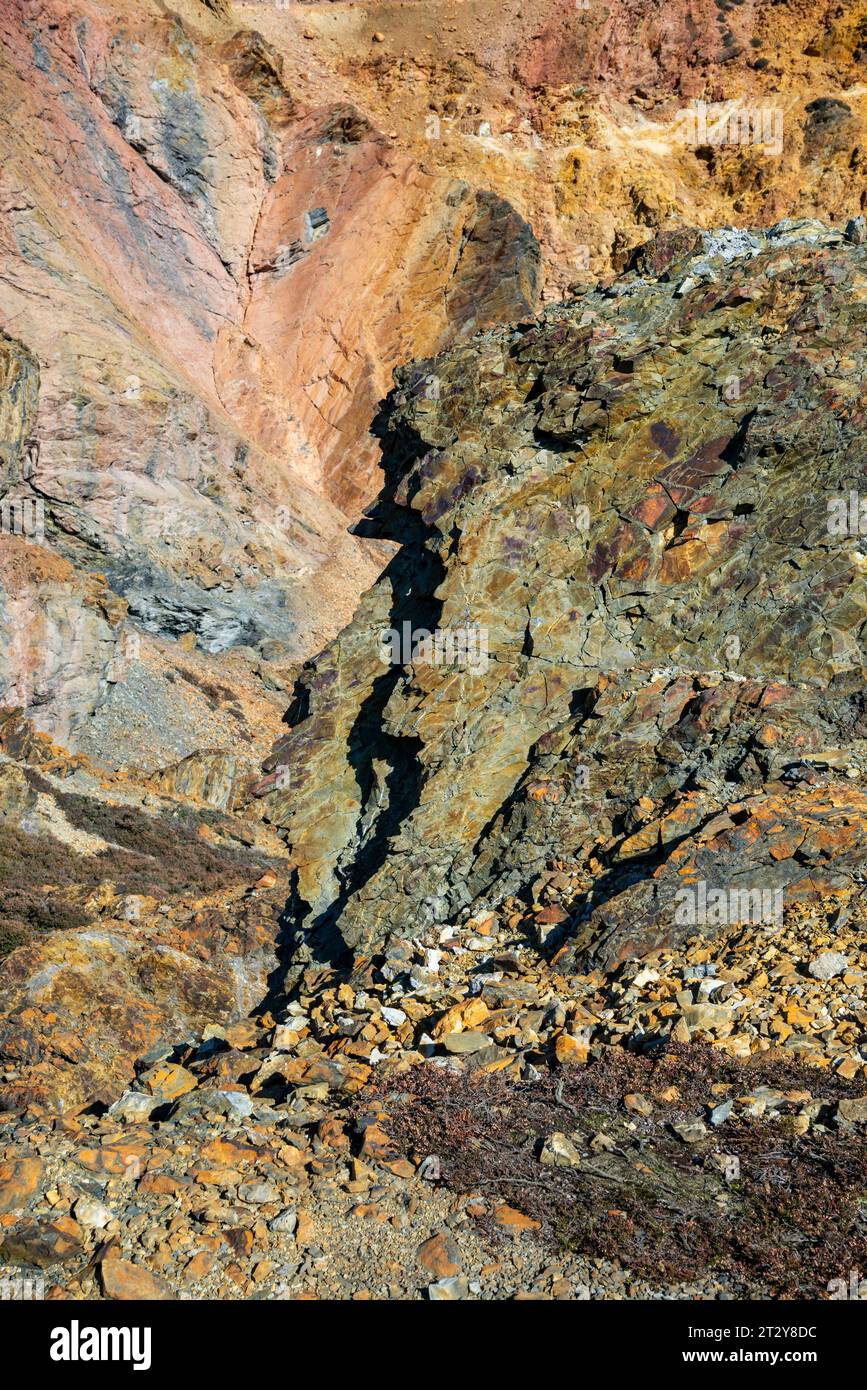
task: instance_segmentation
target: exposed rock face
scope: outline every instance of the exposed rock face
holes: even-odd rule
[[[222,750],[209,750],[195,753],[156,774],[154,780],[162,790],[192,798],[223,810],[231,807],[235,798],[238,773],[237,760],[229,753]]]
[[[18,549],[6,601],[2,700],[24,707],[44,731],[73,741],[127,668],[128,635],[173,639],[192,634],[206,653],[278,646],[284,660],[304,657],[334,635],[385,561],[381,549],[349,534],[349,515],[376,492],[378,449],[367,429],[398,361],[431,351],[457,333],[531,312],[539,289],[539,250],[533,232],[503,199],[447,175],[429,175],[387,138],[320,67],[310,74],[295,27],[284,15],[277,43],[233,17],[229,6],[186,2],[170,14],[155,0],[133,7],[89,3],[82,11],[55,0],[47,5],[0,4],[3,100],[0,112],[0,321],[15,328],[0,340],[1,490],[18,489],[10,504],[38,512],[38,526],[16,528],[53,557]],[[172,716],[180,704],[165,682],[158,696]],[[100,574],[108,617],[91,592],[93,572]]]
[[[120,637],[127,605],[108,591],[103,577],[77,574],[73,564],[42,544],[45,538],[45,504],[32,485],[39,386],[39,366],[24,345],[0,333],[0,703],[37,713],[43,730],[66,741],[104,699],[109,680],[117,678],[120,662]]]
[[[383,424],[388,487],[373,514],[371,530],[405,542],[338,641],[302,673],[287,736],[278,743],[263,785],[268,817],[286,833],[298,872],[295,959],[376,956],[390,940],[512,894],[531,894],[558,861],[575,874],[569,951],[574,964],[606,963],[751,914],[739,891],[765,890],[769,913],[782,901],[850,894],[865,865],[867,799],[858,784],[867,734],[863,697],[864,561],[851,495],[862,485],[865,253],[819,225],[805,222],[754,235],[723,230],[684,252],[677,240],[645,258],[667,267],[652,279],[633,270],[613,286],[548,312],[539,324],[485,333],[467,345],[402,371]]]
[[[283,5],[266,0],[0,0],[0,1271],[37,1264],[69,1294],[120,1298],[369,1292],[350,1215],[386,1233],[366,1266],[426,1269],[425,1297],[465,1297],[488,1257],[468,1215],[532,1235],[552,1214],[518,1211],[438,1124],[393,1134],[394,1109],[426,1109],[449,1130],[446,1090],[462,1072],[547,1093],[519,1173],[555,1177],[582,1257],[635,1255],[654,1280],[696,1263],[694,1214],[719,1209],[729,1274],[764,1268],[768,1203],[781,1157],[809,1222],[777,1213],[768,1288],[812,1295],[863,1251],[867,746],[864,457],[866,17],[828,2],[489,0]],[[733,1207],[714,1136],[734,1116],[747,1178]],[[595,1175],[623,1232],[598,1231]],[[790,1063],[798,1056],[824,1074],[816,1095]],[[714,1297],[733,1288],[701,1279],[684,1297]],[[412,1233],[407,1181],[423,1194]],[[449,1182],[475,1198],[450,1209]],[[833,1163],[845,1200],[824,1182]]]
[[[306,6],[296,13],[268,4],[122,4],[10,3],[0,4],[3,98],[0,114],[0,321],[16,342],[3,341],[0,393],[18,423],[4,438],[0,475],[9,483],[13,434],[20,503],[41,507],[45,541],[81,574],[98,572],[128,608],[128,625],[100,618],[86,592],[63,591],[75,611],[71,632],[46,636],[31,621],[41,579],[19,563],[16,620],[31,668],[36,648],[75,645],[69,680],[54,655],[34,678],[9,670],[10,693],[46,731],[86,743],[85,721],[95,709],[124,705],[113,676],[127,668],[127,633],[169,641],[193,632],[202,651],[262,650],[277,642],[286,661],[315,653],[346,621],[387,558],[347,526],[380,487],[378,445],[368,429],[396,364],[431,354],[491,324],[522,321],[544,300],[624,267],[632,250],[659,229],[770,222],[795,209],[842,219],[861,211],[863,175],[862,23],[829,5],[659,6],[649,0],[618,0],[603,13],[549,0],[417,7]],[[166,681],[157,697],[174,719],[183,709]]]

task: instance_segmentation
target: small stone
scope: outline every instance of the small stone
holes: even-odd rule
[[[730,1117],[733,1107],[734,1101],[730,1099],[712,1108],[710,1115],[710,1122],[712,1126],[717,1127],[721,1126]]]
[[[684,1143],[691,1144],[697,1143],[707,1135],[707,1128],[702,1120],[693,1120],[672,1124],[672,1130]]]
[[[540,1223],[523,1213],[507,1204],[503,1203],[495,1207],[493,1213],[494,1219],[499,1225],[521,1230],[536,1230],[540,1228]]]
[[[407,1021],[407,1015],[403,1010],[393,1007],[383,1007],[381,1012],[384,1020],[390,1027],[398,1027]]]
[[[74,1217],[83,1227],[96,1230],[103,1230],[112,1220],[112,1213],[105,1204],[94,1198],[83,1196],[77,1200],[73,1208]]]
[[[851,1080],[858,1075],[861,1070],[862,1064],[854,1057],[850,1056],[845,1058],[836,1069],[835,1075],[846,1080]]]
[[[599,1131],[593,1137],[590,1142],[590,1147],[592,1152],[609,1152],[617,1148],[616,1142],[610,1135],[603,1131]]]
[[[385,37],[383,33],[379,31],[375,31],[372,37],[373,43],[380,43],[384,42]]]
[[[691,1033],[695,1031],[716,1032],[731,1026],[733,1019],[732,1011],[724,1005],[717,1005],[706,1003],[688,1005],[683,1011],[683,1020]]]
[[[682,1043],[689,1043],[691,1039],[690,1031],[685,1019],[681,1016],[675,1024],[670,1035],[673,1042]]]
[[[443,1045],[448,1053],[455,1054],[465,1054],[477,1052],[490,1045],[492,1040],[489,1035],[474,1031],[447,1034],[442,1040]]]
[[[269,1230],[275,1233],[293,1235],[299,1222],[295,1208],[288,1208],[282,1212],[271,1220],[269,1224]]]
[[[163,1280],[142,1266],[119,1258],[110,1257],[104,1260],[100,1267],[102,1283],[106,1297],[118,1301],[160,1300],[164,1301],[173,1299],[173,1294]]]
[[[238,1195],[241,1201],[251,1204],[264,1204],[279,1201],[279,1195],[278,1188],[272,1183],[254,1181],[241,1184],[238,1190]]]
[[[254,1107],[252,1099],[245,1092],[220,1090],[213,1093],[219,1100],[225,1109],[226,1115],[230,1114],[238,1118],[246,1118],[252,1114]]]
[[[457,1301],[466,1298],[468,1293],[468,1283],[463,1277],[450,1277],[428,1285],[428,1296],[431,1301]]]
[[[442,1280],[461,1274],[461,1265],[459,1253],[454,1242],[447,1233],[442,1232],[434,1235],[420,1245],[417,1251],[417,1257],[422,1265],[432,1274]]]
[[[828,951],[820,954],[809,963],[808,969],[811,976],[816,979],[823,980],[829,980],[845,972],[848,968],[849,962],[846,956],[838,952]],[[860,219],[863,224],[864,219]]]
[[[115,1102],[109,1108],[109,1113],[114,1119],[134,1123],[148,1118],[158,1105],[153,1095],[137,1091],[127,1091]]]
[[[644,1117],[650,1116],[653,1111],[653,1106],[651,1101],[647,1097],[640,1093],[627,1093],[623,1098],[625,1107],[630,1111]]]
[[[294,1019],[290,1022],[277,1025],[274,1029],[270,1045],[277,1051],[291,1052],[296,1047],[300,1039],[303,1028],[307,1026],[307,1019]]]
[[[587,1041],[574,1037],[569,1034],[563,1033],[557,1037],[555,1044],[555,1055],[557,1062],[561,1065],[585,1065],[589,1055],[589,1046]]]
[[[867,239],[867,224],[863,215],[860,215],[847,221],[844,231],[844,237],[846,241],[856,245],[863,245]]]
[[[159,1063],[141,1076],[141,1081],[153,1094],[158,1096],[163,1100],[174,1100],[196,1088],[198,1084],[197,1078],[182,1065],[170,1063]]]
[[[440,1040],[449,1035],[477,1028],[488,1015],[489,1009],[481,998],[476,997],[465,1000],[449,1009],[437,1022],[432,1029],[432,1035],[434,1039]]]
[[[302,1211],[298,1213],[297,1225],[295,1234],[296,1242],[299,1246],[307,1246],[312,1244],[314,1234],[312,1217],[306,1212]]]
[[[580,1165],[581,1161],[580,1153],[572,1141],[563,1132],[554,1132],[545,1139],[540,1154],[540,1161],[543,1165],[559,1167],[575,1167]]]
[[[191,1281],[195,1282],[207,1276],[218,1263],[217,1256],[211,1251],[203,1250],[196,1253],[187,1263],[184,1268],[184,1274]]]

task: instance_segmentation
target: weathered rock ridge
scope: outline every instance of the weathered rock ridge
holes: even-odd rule
[[[560,940],[574,965],[605,964],[704,929],[677,916],[678,889],[783,891],[783,901],[846,902],[865,868],[863,633],[867,610],[860,532],[830,522],[862,487],[867,251],[820,225],[805,221],[754,234],[731,230],[663,237],[615,284],[548,311],[538,323],[489,331],[435,359],[404,369],[380,421],[388,485],[367,522],[371,534],[402,540],[402,547],[338,640],[304,670],[261,791],[269,820],[284,831],[296,869],[290,962],[380,957],[391,942],[515,895],[529,900],[564,869],[568,915]],[[442,634],[470,632],[469,648],[444,650]],[[732,919],[709,914],[704,930]]]

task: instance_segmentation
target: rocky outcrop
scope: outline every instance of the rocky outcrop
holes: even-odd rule
[[[184,4],[170,14],[153,0],[129,15],[95,2],[80,14],[53,0],[47,5],[0,4],[3,100],[0,110],[0,318],[16,335],[0,339],[1,484],[23,535],[52,556],[18,548],[4,563],[3,700],[25,708],[43,730],[66,741],[88,740],[87,722],[137,656],[143,634],[165,642],[190,637],[211,655],[241,649],[291,662],[319,648],[349,619],[357,596],[382,569],[383,549],[349,533],[351,515],[376,492],[377,446],[366,430],[398,360],[428,352],[463,326],[505,321],[533,310],[539,286],[538,247],[532,231],[505,201],[446,175],[428,176],[384,134],[319,66],[309,74],[293,26],[276,40],[242,24],[225,5]],[[184,715],[170,682],[161,681],[158,697],[170,724]],[[120,737],[105,754],[139,753]]]
[[[18,707],[38,719],[42,730],[66,742],[97,708],[122,665],[120,641],[127,605],[107,590],[104,578],[77,574],[74,566],[46,545],[46,504],[32,481],[39,449],[35,435],[39,393],[39,366],[31,353],[19,342],[0,333],[0,702],[6,707]]]
[[[857,507],[861,468],[864,251],[816,223],[781,224],[764,235],[724,231],[656,250],[657,275],[638,272],[547,313],[538,324],[487,332],[465,346],[402,371],[382,424],[388,487],[370,518],[370,530],[404,544],[338,641],[303,671],[289,722],[260,787],[270,820],[283,829],[298,868],[295,960],[377,957],[392,940],[516,895],[529,898],[555,869],[569,869],[567,948],[573,965],[604,964],[798,900],[843,904],[857,887],[865,862],[863,635],[867,606]]]
[[[78,14],[61,0],[23,4],[0,3],[4,100],[0,109],[0,321],[16,344],[4,339],[0,394],[28,418],[19,504],[41,508],[47,543],[80,574],[99,574],[128,609],[130,629],[165,643],[193,634],[200,650],[216,655],[241,649],[294,662],[318,650],[344,625],[388,554],[347,527],[380,488],[378,444],[368,429],[398,363],[428,356],[488,325],[522,321],[546,301],[624,268],[635,248],[660,231],[733,222],[765,225],[796,209],[841,219],[860,212],[863,178],[859,23],[829,7],[754,5],[736,11],[698,2],[662,10],[651,0],[619,0],[605,14],[544,0],[455,12],[444,0],[420,10],[212,5],[186,0],[170,12],[151,0],[129,13],[93,0]],[[54,657],[31,691],[23,674],[12,693],[47,730],[92,746],[72,704],[88,712],[112,702],[128,648],[105,632],[83,592],[72,632],[48,636],[49,645],[89,643],[87,689],[71,693]],[[157,697],[172,724],[184,714],[165,680]]]
[[[231,809],[235,800],[239,770],[237,760],[233,755],[223,750],[199,751],[169,767],[160,770],[153,779],[160,789],[170,794],[187,797],[222,810]]]
[[[286,890],[285,854],[278,840],[257,819],[235,814],[229,804],[238,760],[217,752],[191,759],[142,785],[125,776],[100,780],[81,759],[63,760],[61,751],[19,716],[2,721],[0,764],[0,958],[0,1052],[4,1081],[0,1110],[41,1104],[60,1111],[97,1099],[115,1100],[132,1074],[134,1061],[159,1043],[243,1017],[264,998],[278,965],[279,917]]]
[[[31,434],[36,415],[39,375],[38,364],[22,344],[0,332],[0,498],[4,498],[11,488],[23,481],[29,472],[32,461],[31,452],[33,445]],[[6,520],[4,530],[12,529]]]

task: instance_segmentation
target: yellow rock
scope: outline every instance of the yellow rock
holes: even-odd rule
[[[682,1016],[679,1018],[672,1031],[671,1035],[672,1041],[680,1043],[688,1043],[692,1040],[689,1028]]]
[[[797,1003],[793,1003],[787,1006],[786,1013],[786,1022],[796,1027],[804,1028],[811,1025],[814,1021],[814,1016],[804,1011]]]
[[[462,1001],[448,1010],[433,1027],[432,1035],[436,1041],[449,1034],[462,1032],[464,1029],[473,1030],[487,1018],[489,1011],[482,999],[475,998]]]
[[[198,1083],[196,1077],[179,1064],[162,1063],[153,1067],[143,1075],[142,1080],[153,1094],[169,1099],[175,1099],[195,1089]]]
[[[555,1056],[558,1062],[562,1065],[578,1064],[582,1065],[587,1062],[589,1051],[588,1044],[567,1034],[560,1034],[555,1043]]]
[[[850,1056],[845,1059],[836,1070],[836,1074],[846,1080],[851,1080],[860,1073],[862,1068],[860,1063],[854,1058]]]

